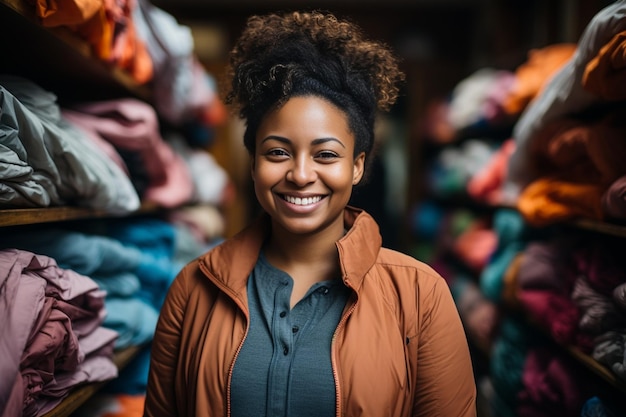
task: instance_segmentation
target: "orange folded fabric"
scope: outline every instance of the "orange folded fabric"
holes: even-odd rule
[[[522,191],[517,202],[517,207],[524,219],[532,226],[543,227],[560,222],[580,218],[603,220],[603,212],[601,206],[601,198],[604,188],[596,184],[579,184],[548,178],[542,178],[533,182]]]
[[[626,30],[617,34],[605,45],[600,50],[596,56],[587,63],[582,79],[582,85],[584,89],[599,96],[604,99],[612,101],[626,99]]]
[[[143,394],[135,395],[121,394],[116,396],[117,405],[116,410],[104,413],[101,417],[142,417],[145,403],[145,395]]]
[[[47,27],[70,26],[84,23],[94,16],[103,5],[103,0],[36,0],[35,6],[37,15],[40,19],[43,25]]]
[[[133,13],[134,2],[126,0],[119,1],[111,0],[35,0],[36,13],[44,27],[65,27],[77,35],[88,44],[95,57],[125,71],[139,84],[144,84],[153,79],[153,62],[145,44],[137,35],[133,18]]]
[[[572,56],[576,50],[576,44],[570,43],[560,43],[547,46],[540,49],[533,49],[528,52],[528,57],[527,61],[518,67],[515,72],[515,82],[508,96],[504,99],[503,106],[503,110],[510,115],[519,115],[526,107],[541,91],[543,87],[553,74],[563,66]]]

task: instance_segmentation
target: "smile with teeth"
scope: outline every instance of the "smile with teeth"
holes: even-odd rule
[[[282,195],[283,199],[292,204],[304,206],[314,204],[318,202],[322,199],[322,196],[304,197],[306,198],[295,197],[286,195]]]

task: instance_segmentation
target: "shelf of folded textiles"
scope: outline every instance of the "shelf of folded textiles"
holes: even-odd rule
[[[481,211],[493,211],[503,209],[519,211],[517,205],[513,203],[490,204],[485,202],[478,201],[465,193],[461,193],[446,195],[434,192],[429,194],[427,198],[444,207],[466,208]],[[620,237],[626,237],[626,222],[622,224],[608,221],[603,221],[587,218],[579,218],[563,222],[565,225],[572,226],[579,229]]]
[[[54,409],[43,415],[43,417],[65,417],[69,416],[90,398],[100,390],[108,381],[98,383],[88,384],[77,388],[73,391],[57,406]],[[119,370],[123,369],[137,354],[144,346],[132,346],[127,348],[116,350],[114,354],[113,361]]]
[[[0,71],[7,73],[18,73],[34,80],[46,88],[56,92],[62,91],[64,97],[82,99],[81,94],[88,94],[90,98],[125,95],[130,95],[149,102],[152,96],[149,85],[141,85],[125,70],[96,57],[89,43],[66,26],[44,27],[36,13],[36,3],[25,0],[0,0],[0,33],[20,40],[20,42],[10,42],[3,46],[3,53],[13,58],[4,60],[0,63]],[[23,50],[32,51],[28,54],[18,54]]]
[[[0,209],[0,227],[15,226],[75,220],[94,218],[117,217],[135,214],[143,214],[156,212],[161,208],[153,203],[144,203],[137,211],[130,213],[126,213],[119,215],[115,215],[107,211],[88,208],[65,206],[61,207],[33,208]]]
[[[588,354],[582,351],[578,347],[558,342],[552,337],[547,329],[538,321],[522,311],[520,306],[516,306],[506,305],[510,312],[525,320],[534,328],[541,332],[557,346],[565,351],[579,363],[610,386],[617,389],[622,394],[626,394],[626,380],[622,379],[607,366],[599,362],[594,358]]]

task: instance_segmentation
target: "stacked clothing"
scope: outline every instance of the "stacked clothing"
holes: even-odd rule
[[[61,402],[72,389],[82,384],[111,380],[117,376],[117,369],[112,360],[114,346],[118,333],[102,326],[106,313],[104,302],[105,294],[93,280],[71,270],[60,268],[52,258],[17,249],[0,250],[0,332],[3,336],[0,340],[0,406],[0,416],[33,416],[45,414]]]

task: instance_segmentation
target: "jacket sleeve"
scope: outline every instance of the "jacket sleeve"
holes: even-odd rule
[[[184,277],[186,270],[184,269],[171,285],[161,310],[152,344],[151,356],[144,412],[144,417],[165,417],[178,415],[176,400],[176,372],[178,365],[179,355],[181,344],[181,333],[182,323],[187,297],[187,292]]]
[[[416,390],[413,409],[413,416],[476,417],[476,388],[470,353],[465,333],[455,304],[447,284],[441,277],[437,276],[433,286],[419,293],[420,313],[420,330],[418,348],[418,366]]]

